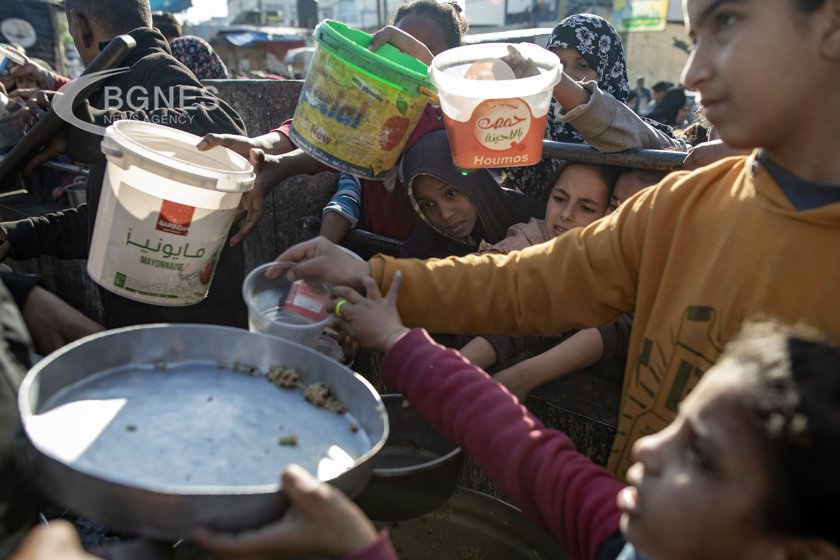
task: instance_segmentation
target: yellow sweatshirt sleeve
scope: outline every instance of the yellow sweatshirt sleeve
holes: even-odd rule
[[[640,264],[656,189],[649,189],[630,200],[617,212],[583,229],[570,232],[544,243],[505,255],[490,254],[431,260],[395,259],[379,255],[370,261],[374,278],[383,290],[387,290],[396,271],[402,270],[403,280],[398,303],[400,313],[406,326],[427,328],[430,332],[478,335],[549,335],[572,328],[602,326],[633,309]]]

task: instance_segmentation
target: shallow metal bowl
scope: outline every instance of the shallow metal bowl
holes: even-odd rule
[[[368,484],[355,501],[370,518],[379,521],[394,521],[414,518],[435,510],[455,492],[465,457],[460,449],[441,435],[414,409],[408,406],[401,394],[390,394],[381,396],[389,416],[389,436],[384,447],[377,457],[373,474]]]
[[[24,430],[30,443],[34,478],[53,499],[68,508],[110,528],[155,539],[179,540],[198,524],[231,532],[257,527],[279,517],[287,505],[280,491],[279,474],[286,465],[296,462],[353,497],[363,488],[371,474],[374,458],[387,440],[388,420],[380,397],[367,381],[340,364],[304,346],[240,329],[203,325],[150,325],[109,331],[80,340],[45,358],[27,374],[20,391],[19,404]],[[280,389],[267,380],[266,371],[280,365],[298,370],[302,383],[325,382],[346,408],[345,415],[331,412],[305,401],[302,389]]]

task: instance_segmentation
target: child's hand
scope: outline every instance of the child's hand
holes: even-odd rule
[[[216,134],[210,133],[205,135],[196,147],[201,151],[209,150],[214,147],[221,146],[231,150],[243,157],[248,158],[250,150],[256,148],[262,147],[252,139],[246,136],[230,134]]]
[[[539,75],[539,68],[530,58],[524,57],[512,44],[507,46],[508,54],[500,60],[505,61],[514,73],[515,77],[519,79]]]
[[[368,297],[363,296],[351,288],[341,287],[334,289],[334,294],[339,296],[334,311],[339,320],[338,326],[359,344],[364,347],[385,352],[408,330],[402,323],[396,305],[402,274],[398,271],[393,278],[392,284],[386,296],[383,298],[374,280],[369,276],[362,277],[362,284]]]
[[[94,560],[98,557],[89,554],[84,550],[74,527],[66,521],[57,520],[44,527],[38,527],[30,531],[15,553],[11,556],[11,560]]]
[[[369,263],[358,259],[350,255],[324,237],[317,238],[298,244],[288,249],[277,258],[277,262],[288,262],[297,263],[290,273],[289,280],[295,280],[315,276],[320,277],[334,285],[339,285],[362,288],[361,278],[372,273]],[[272,278],[272,271],[268,271],[268,277]]]
[[[290,464],[282,473],[282,489],[290,500],[291,508],[281,520],[258,529],[236,535],[212,533],[205,529],[196,529],[191,536],[199,546],[221,557],[250,559],[322,554],[338,557],[354,552],[372,543],[377,537],[376,529],[359,508],[337,489],[318,480],[299,466]]]
[[[376,51],[386,43],[390,43],[401,51],[419,60],[428,66],[432,62],[433,55],[426,45],[407,33],[396,27],[389,25],[376,32],[372,37],[371,42],[368,48],[372,51]]]
[[[687,155],[683,163],[683,169],[690,170],[694,170],[711,164],[721,159],[729,157],[748,155],[751,150],[737,150],[728,146],[720,140],[714,140],[702,143],[689,148]]]

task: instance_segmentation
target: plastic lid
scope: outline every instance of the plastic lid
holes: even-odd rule
[[[102,144],[103,153],[110,156],[121,157],[129,152],[149,162],[149,169],[162,166],[172,171],[214,181],[212,188],[226,192],[245,192],[251,190],[256,177],[253,167],[248,160],[226,148],[218,146],[206,151],[199,151],[196,147],[202,137],[162,125],[140,121],[118,121],[107,128]],[[144,167],[142,161],[138,167]]]
[[[409,94],[422,95],[420,88],[430,89],[433,87],[428,75],[428,67],[420,61],[389,44],[385,44],[375,52],[368,49],[373,36],[363,31],[351,28],[340,22],[325,19],[315,29],[313,37],[319,44],[342,58],[347,64],[404,90]]]
[[[556,54],[534,44],[526,43],[486,43],[459,47],[442,52],[434,58],[429,69],[430,78],[440,93],[449,94],[478,99],[491,98],[509,98],[529,96],[552,88],[561,80],[563,67]],[[473,63],[490,59],[502,59],[509,55],[508,46],[513,46],[524,56],[531,59],[542,72],[537,76],[508,80],[494,80],[490,82],[466,78],[464,74]]]

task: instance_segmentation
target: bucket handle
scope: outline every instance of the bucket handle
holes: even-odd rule
[[[224,187],[219,184],[215,185],[215,189],[222,192],[235,193],[244,193],[252,190],[254,184],[254,180],[246,180],[234,184],[227,188]],[[252,188],[246,188],[249,184]]]
[[[418,89],[419,93],[424,96],[433,104],[440,107],[440,99],[438,94],[432,90],[424,86],[420,86]]]
[[[108,146],[103,142],[100,147],[101,150],[104,155],[109,156],[116,158],[122,158],[124,155],[122,151],[117,148],[110,146]]]

